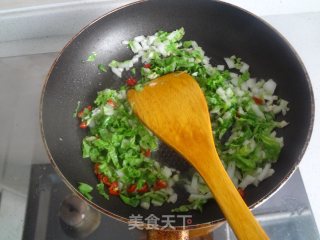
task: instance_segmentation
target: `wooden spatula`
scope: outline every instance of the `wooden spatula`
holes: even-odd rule
[[[223,213],[239,240],[248,240],[269,239],[264,231],[252,214],[248,208],[227,174],[220,160],[215,147],[209,115],[206,101],[201,89],[197,83],[189,74],[182,72],[176,72],[160,77],[148,83],[141,91],[131,90],[128,93],[128,99],[135,113],[147,127],[157,135],[161,139],[177,151],[193,165],[206,182]]]

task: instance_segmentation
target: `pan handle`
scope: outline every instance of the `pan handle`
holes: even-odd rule
[[[187,230],[169,231],[157,230],[151,230],[147,231],[147,240],[189,240],[189,231]]]

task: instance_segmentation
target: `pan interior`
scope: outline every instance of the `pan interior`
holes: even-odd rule
[[[109,71],[105,74],[98,74],[97,64],[93,63],[82,62],[93,52],[97,53],[96,63],[109,63],[112,59],[123,60],[132,57],[131,53],[121,42],[139,35],[150,35],[159,30],[171,31],[184,26],[186,33],[185,39],[196,40],[210,58],[212,64],[224,64],[223,57],[237,55],[250,65],[252,76],[266,79],[273,78],[278,85],[276,94],[289,101],[290,110],[285,118],[291,124],[279,132],[284,138],[285,145],[278,161],[273,167],[276,172],[271,178],[265,180],[257,187],[247,187],[245,200],[249,206],[253,206],[272,193],[293,171],[301,158],[309,138],[313,121],[313,97],[309,81],[303,66],[286,41],[269,26],[257,18],[240,9],[221,2],[199,0],[196,5],[193,0],[179,1],[162,0],[141,2],[126,7],[104,16],[87,27],[66,46],[54,65],[45,85],[42,100],[42,124],[43,134],[51,159],[58,170],[69,184],[76,190],[79,182],[85,182],[94,186],[98,183],[92,169],[90,161],[81,157],[81,142],[86,133],[78,127],[78,120],[72,116],[79,100],[82,106],[90,105],[95,98],[97,92],[106,88],[116,88],[125,83]],[[93,193],[93,203],[106,213],[114,216],[126,221],[132,215],[141,215],[145,218],[152,213],[159,217],[166,215],[175,216],[174,226],[182,226],[182,219],[172,213],[171,209],[187,202],[187,194],[178,187],[179,199],[176,204],[166,204],[161,207],[148,210],[127,206],[118,198],[111,198],[108,202],[97,193]],[[191,168],[179,155],[162,143],[155,157],[160,161],[181,170],[184,174],[188,174]],[[209,201],[202,213],[194,211],[186,213],[192,216],[192,225],[214,222],[224,218],[215,201]]]

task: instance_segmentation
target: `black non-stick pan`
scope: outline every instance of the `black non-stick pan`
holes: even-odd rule
[[[117,88],[125,82],[109,72],[100,75],[96,63],[108,63],[113,59],[122,60],[132,58],[132,53],[121,42],[139,35],[150,35],[159,30],[171,31],[184,26],[186,32],[185,39],[196,40],[210,58],[213,64],[224,64],[223,58],[234,54],[242,58],[245,62],[249,63],[252,75],[258,78],[272,78],[278,85],[276,94],[289,101],[290,110],[286,116],[286,120],[291,123],[285,128],[279,131],[279,135],[283,136],[285,145],[280,155],[278,162],[273,165],[275,172],[273,176],[260,183],[258,187],[251,186],[246,189],[245,202],[252,208],[266,199],[284,183],[297,167],[308,143],[312,130],[314,114],[314,104],[313,95],[309,79],[305,69],[299,58],[287,41],[275,30],[269,25],[260,19],[246,11],[232,5],[218,1],[200,0],[196,1],[190,0],[180,1],[158,0],[139,2],[125,6],[103,16],[90,24],[72,39],[66,46],[53,64],[43,89],[41,108],[41,121],[43,138],[50,158],[55,168],[71,189],[80,195],[77,188],[79,182],[85,182],[94,186],[98,181],[93,173],[91,161],[81,157],[81,140],[87,133],[79,128],[79,121],[72,116],[79,100],[82,106],[90,105],[95,98],[97,91],[107,88]],[[122,221],[127,221],[130,215],[141,215],[145,218],[152,213],[157,216],[172,215],[171,209],[187,202],[187,195],[182,188],[177,190],[179,194],[179,198],[175,205],[167,204],[161,207],[153,207],[148,210],[140,208],[134,208],[124,204],[119,198],[113,197],[108,201],[97,193],[93,191],[93,200],[89,203],[101,211]],[[206,204],[203,212],[191,211],[187,214],[192,215],[192,221],[187,227],[197,227],[223,220],[223,215],[213,200]],[[191,167],[177,154],[166,146],[162,144],[155,158],[181,170],[186,175]],[[98,53],[95,63],[82,62],[93,52]],[[177,217],[174,226],[182,226],[182,219]]]

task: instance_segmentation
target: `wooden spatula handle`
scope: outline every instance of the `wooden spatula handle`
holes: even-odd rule
[[[201,165],[195,167],[203,178],[206,179],[206,183],[212,191],[214,196],[220,207],[222,211],[232,228],[235,234],[239,240],[262,240],[269,239],[267,235],[261,226],[257,221],[236,189],[224,168],[220,161],[213,161],[208,159],[208,163],[206,164],[199,164]],[[205,155],[209,157],[219,158],[218,154],[214,151],[210,154]],[[203,162],[206,162],[205,157],[201,155]],[[199,158],[200,156],[195,156]],[[211,165],[210,167],[207,164]]]

